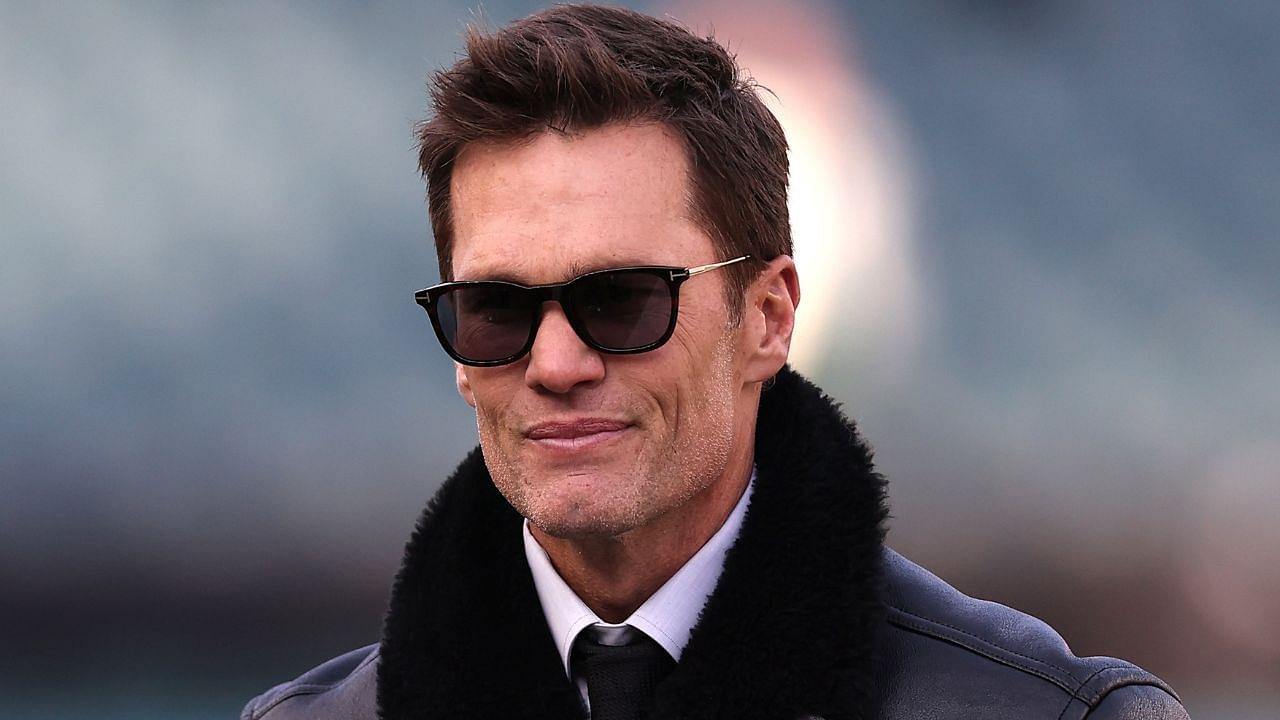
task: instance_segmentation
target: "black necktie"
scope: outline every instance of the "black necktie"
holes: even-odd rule
[[[588,627],[575,639],[573,661],[586,680],[592,720],[641,720],[650,711],[656,686],[675,667],[675,662],[663,648],[642,632],[633,629],[627,635],[626,644],[605,644],[596,628]]]

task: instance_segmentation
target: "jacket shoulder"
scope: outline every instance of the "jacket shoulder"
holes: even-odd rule
[[[247,703],[240,715],[241,720],[289,720],[295,718],[374,718],[376,713],[376,670],[379,646],[374,644],[351,651],[330,660],[308,671],[294,680],[275,686]]]
[[[913,717],[913,709],[930,706],[939,710],[938,718],[981,716],[985,718],[1122,719],[1180,720],[1188,717],[1174,691],[1157,677],[1128,662],[1108,657],[1076,658],[1060,635],[1041,620],[999,604],[968,597],[922,568],[887,548],[884,556],[886,620],[883,643],[882,683],[886,718]]]

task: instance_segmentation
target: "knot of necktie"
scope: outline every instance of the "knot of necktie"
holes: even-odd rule
[[[586,680],[592,720],[640,720],[646,716],[651,708],[656,687],[674,668],[675,662],[664,649],[644,633],[636,631],[606,637],[603,631],[612,630],[592,626],[580,633],[574,644],[572,659],[574,666]]]

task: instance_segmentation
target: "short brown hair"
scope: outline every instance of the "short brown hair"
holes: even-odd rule
[[[453,162],[464,145],[478,141],[518,140],[546,130],[565,132],[585,131],[615,122],[660,122],[675,132],[689,153],[693,213],[725,260],[745,254],[762,261],[792,252],[787,200],[788,165],[786,140],[780,124],[757,96],[755,83],[741,74],[732,56],[712,38],[700,38],[679,25],[625,9],[586,5],[559,5],[486,34],[471,26],[466,34],[466,54],[450,68],[434,73],[431,92],[434,115],[417,129],[420,168],[428,185],[428,203],[442,279],[453,279],[450,189]],[[735,264],[726,268],[726,290],[733,317],[739,316],[746,286],[760,270],[759,262]]]

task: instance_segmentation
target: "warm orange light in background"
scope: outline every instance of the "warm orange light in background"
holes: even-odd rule
[[[1227,451],[1211,466],[1192,504],[1199,512],[1191,531],[1186,570],[1182,576],[1191,601],[1203,614],[1203,618],[1221,638],[1256,662],[1271,664],[1280,663],[1280,577],[1273,566],[1275,549],[1280,547],[1280,523],[1275,515],[1280,508],[1280,441],[1244,443]]]
[[[811,0],[787,3],[704,1],[690,0],[657,8],[701,35],[711,34],[736,54],[739,65],[770,91],[761,95],[783,125],[789,142],[791,168],[790,211],[802,296],[790,361],[803,371],[815,373],[838,352],[874,347],[875,366],[902,373],[919,335],[922,305],[910,238],[907,156],[902,138],[880,98],[860,74],[850,53],[850,38],[836,35],[831,6]]]

